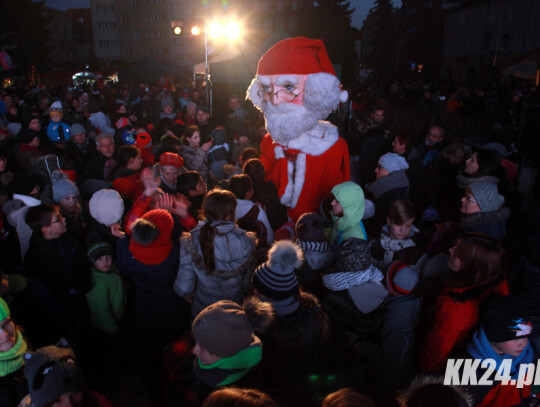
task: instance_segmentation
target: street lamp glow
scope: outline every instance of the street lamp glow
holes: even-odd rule
[[[197,26],[193,26],[191,29],[191,34],[196,36],[200,34],[200,28]]]
[[[180,35],[182,31],[181,27],[179,26],[175,26],[177,27],[174,27],[173,31],[175,35]]]
[[[228,22],[225,28],[226,37],[231,40],[236,40],[240,35],[240,29],[239,25],[235,22]]]
[[[224,30],[222,25],[219,23],[214,21],[210,23],[209,28],[209,36],[212,38],[221,38],[223,35]]]

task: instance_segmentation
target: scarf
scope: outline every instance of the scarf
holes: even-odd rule
[[[161,120],[166,118],[171,120],[176,118],[176,114],[177,113],[173,112],[169,114],[168,115],[163,112],[160,112],[160,118]]]
[[[221,359],[210,365],[203,365],[198,357],[194,361],[194,370],[196,377],[207,385],[212,387],[219,386],[225,386],[235,382],[247,374],[251,368],[257,365],[260,361],[262,357],[262,343],[258,337],[254,336],[254,339],[248,347],[241,350],[233,356]]]
[[[314,241],[307,241],[297,240],[297,242],[304,252],[305,251],[309,251],[321,253],[331,253],[331,248],[327,241],[322,241],[318,242]]]
[[[504,359],[511,359],[511,367],[510,374],[512,379],[518,379],[519,365],[531,363],[533,362],[533,350],[529,342],[519,356],[513,357],[506,355],[501,355],[496,352],[491,345],[486,335],[483,327],[480,327],[474,334],[471,342],[467,346],[467,351],[473,358],[482,360],[489,359],[495,360],[496,364],[495,372],[497,372]]]
[[[371,265],[365,270],[352,272],[340,272],[327,274],[322,278],[324,286],[333,291],[341,291],[361,284],[370,281],[380,282],[384,278],[382,272],[375,267]]]
[[[416,233],[420,233],[418,229],[414,225],[412,228],[407,238],[403,239],[395,239],[391,238],[388,225],[386,223],[382,229],[380,237],[380,243],[385,252],[383,262],[383,267],[386,267],[392,260],[395,252],[407,248],[416,246],[415,242],[413,241],[412,237]]]
[[[378,179],[371,183],[366,186],[366,189],[377,199],[386,193],[394,189],[398,188],[409,187],[409,181],[406,175],[405,170],[402,170],[393,172],[386,176]]]
[[[16,341],[12,348],[6,352],[0,352],[0,377],[4,377],[16,371],[22,367],[24,363],[23,355],[27,350],[27,344],[23,337],[21,333],[17,329],[16,337]]]

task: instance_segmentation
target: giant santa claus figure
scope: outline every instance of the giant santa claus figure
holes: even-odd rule
[[[282,203],[288,207],[288,214],[294,222],[305,212],[317,212],[322,199],[330,197],[333,186],[350,179],[348,148],[346,142],[339,135],[336,127],[324,120],[342,102],[347,100],[347,92],[341,91],[339,82],[322,41],[301,37],[280,41],[268,50],[259,61],[256,75],[247,91],[247,96],[264,114],[268,131],[261,144],[261,159],[266,172],[266,180],[272,181],[276,187]]]

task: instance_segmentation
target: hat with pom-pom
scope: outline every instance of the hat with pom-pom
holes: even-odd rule
[[[412,292],[418,281],[418,276],[415,270],[402,261],[397,260],[390,263],[386,269],[385,278],[385,285],[392,296],[399,296],[406,295]]]
[[[53,198],[54,202],[58,203],[64,198],[71,195],[79,196],[79,190],[76,184],[70,180],[68,178],[61,170],[55,170],[51,175]]]
[[[243,306],[228,300],[219,301],[205,308],[198,314],[193,323],[192,330],[197,344],[213,354],[222,358],[233,356],[243,349],[253,345],[261,347],[260,339],[255,336],[255,331],[263,330],[270,322],[273,316],[271,305],[261,302],[252,296],[244,301]],[[260,360],[261,354],[255,364]]]
[[[130,227],[132,232],[132,237],[130,241],[129,248],[134,258],[143,264],[154,265],[161,263],[167,258],[173,247],[173,241],[171,236],[174,224],[172,216],[166,210],[160,209],[156,209],[145,213],[142,217],[135,220]]]
[[[252,284],[260,293],[269,298],[274,299],[284,299],[298,294],[299,290],[298,283],[294,270],[302,265],[303,261],[303,254],[301,248],[289,240],[281,240],[273,244],[268,254],[268,260],[257,268],[254,273],[252,279]]]

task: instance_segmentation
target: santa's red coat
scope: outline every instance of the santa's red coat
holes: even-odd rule
[[[266,173],[265,180],[270,181],[276,186],[280,199],[288,208],[288,214],[294,222],[303,214],[307,212],[319,212],[319,206],[322,200],[331,196],[331,191],[334,186],[350,179],[350,172],[348,146],[343,138],[338,137],[332,145],[320,154],[316,155],[306,154],[304,149],[288,150],[277,144],[268,133],[263,139],[261,145],[261,159]],[[280,150],[285,150],[285,157],[281,157]],[[317,139],[312,141],[317,144]],[[297,185],[300,187],[294,190]]]

